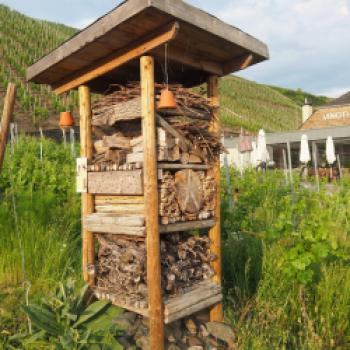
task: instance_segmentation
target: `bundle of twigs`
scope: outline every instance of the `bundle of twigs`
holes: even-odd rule
[[[141,90],[139,82],[134,82],[124,86],[120,85],[112,85],[111,87],[113,91],[105,95],[93,103],[92,109],[93,111],[93,116],[92,121],[93,125],[113,124],[119,120],[135,119],[141,117],[141,100],[140,102]],[[179,85],[170,85],[169,88],[174,94],[178,107],[174,113],[182,115],[189,115],[194,118],[203,119],[210,119],[211,109],[210,105],[207,99],[202,96],[182,87]],[[163,85],[156,85],[156,96],[159,98],[161,91],[164,87]],[[119,117],[115,115],[119,113]]]
[[[218,156],[222,152],[226,150],[222,144],[219,136],[210,131],[210,121],[200,120],[194,119],[183,116],[174,116],[172,117],[168,117],[167,120],[171,125],[182,133],[185,137],[191,141],[194,146],[204,150],[205,155],[210,158],[214,156]]]
[[[168,295],[178,295],[184,293],[186,289],[199,282],[210,278],[214,276],[214,271],[209,264],[217,258],[210,251],[210,239],[206,236],[187,236],[183,234],[176,233],[168,236],[161,241],[162,280],[163,286]]]
[[[114,298],[118,297],[118,303],[140,308],[147,308],[147,296],[146,249],[145,242],[125,239],[111,235],[97,235],[99,243],[98,261],[96,266],[97,278],[97,286],[98,291],[113,294]],[[217,258],[210,251],[210,241],[208,237],[180,235],[178,232],[161,239],[162,284],[164,295],[173,296],[184,293],[187,289],[195,284],[212,277],[215,273],[209,263]]]

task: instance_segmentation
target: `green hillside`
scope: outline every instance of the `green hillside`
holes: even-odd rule
[[[34,121],[43,120],[48,118],[50,114],[60,111],[64,109],[64,104],[75,104],[74,96],[68,96],[64,101],[52,93],[48,87],[32,84],[28,84],[25,80],[26,68],[36,60],[59,45],[69,37],[74,34],[76,30],[63,25],[32,19],[15,11],[11,11],[8,7],[0,4],[0,88],[4,89],[9,81],[16,83],[17,87],[17,97],[19,105],[23,113],[29,113]]]
[[[76,29],[59,24],[33,19],[11,10],[4,5],[0,5],[0,103],[8,82],[13,81],[18,85],[18,96],[16,108],[16,116],[20,124],[23,119],[27,119],[26,128],[29,123],[36,123],[50,119],[56,120],[58,111],[77,106],[77,94],[73,92],[62,99],[53,94],[49,87],[25,83],[25,68],[76,33]],[[229,76],[221,80],[221,90],[222,120],[224,125],[236,128],[242,126],[250,130],[256,130],[261,127],[272,131],[294,129],[299,126],[301,117],[299,95],[295,91],[262,85],[233,76]],[[310,101],[318,101],[319,97],[308,95]]]
[[[294,102],[277,91],[265,85],[259,84],[234,76],[229,76],[222,79],[221,84],[221,103],[222,107],[221,116],[223,124],[230,126],[242,126],[250,130],[256,130],[262,127],[270,131],[275,131],[296,129],[301,124],[301,109]]]
[[[306,99],[315,107],[324,105],[330,101],[331,100],[329,97],[323,96],[317,96],[306,92],[301,89],[294,90],[290,89],[273,86],[269,86],[273,89],[277,91],[290,99],[295,102],[298,106],[302,106],[304,104],[305,100]]]

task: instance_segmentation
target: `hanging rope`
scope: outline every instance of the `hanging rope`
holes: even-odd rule
[[[165,82],[167,89],[169,85],[168,65],[168,43],[166,43],[165,46]]]

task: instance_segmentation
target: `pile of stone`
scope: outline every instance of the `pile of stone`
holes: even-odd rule
[[[166,350],[233,350],[237,349],[234,332],[230,326],[226,324],[218,322],[209,322],[209,317],[208,312],[201,312],[188,317],[165,326]],[[131,312],[124,312],[114,321],[124,330],[124,334],[117,339],[125,350],[139,349],[144,350],[152,350],[149,345],[148,330],[148,320]]]

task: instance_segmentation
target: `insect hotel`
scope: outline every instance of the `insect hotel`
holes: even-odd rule
[[[180,0],[127,0],[28,68],[28,81],[50,85],[56,93],[62,94],[74,89],[79,89],[80,111],[80,138],[81,156],[78,160],[78,188],[82,195],[83,248],[83,267],[84,279],[92,288],[97,298],[109,300],[114,304],[148,318],[151,349],[164,349],[164,325],[207,308],[212,320],[221,321],[222,315],[220,225],[220,173],[219,156],[223,148],[220,141],[218,78],[268,59],[268,48],[255,38]]]

